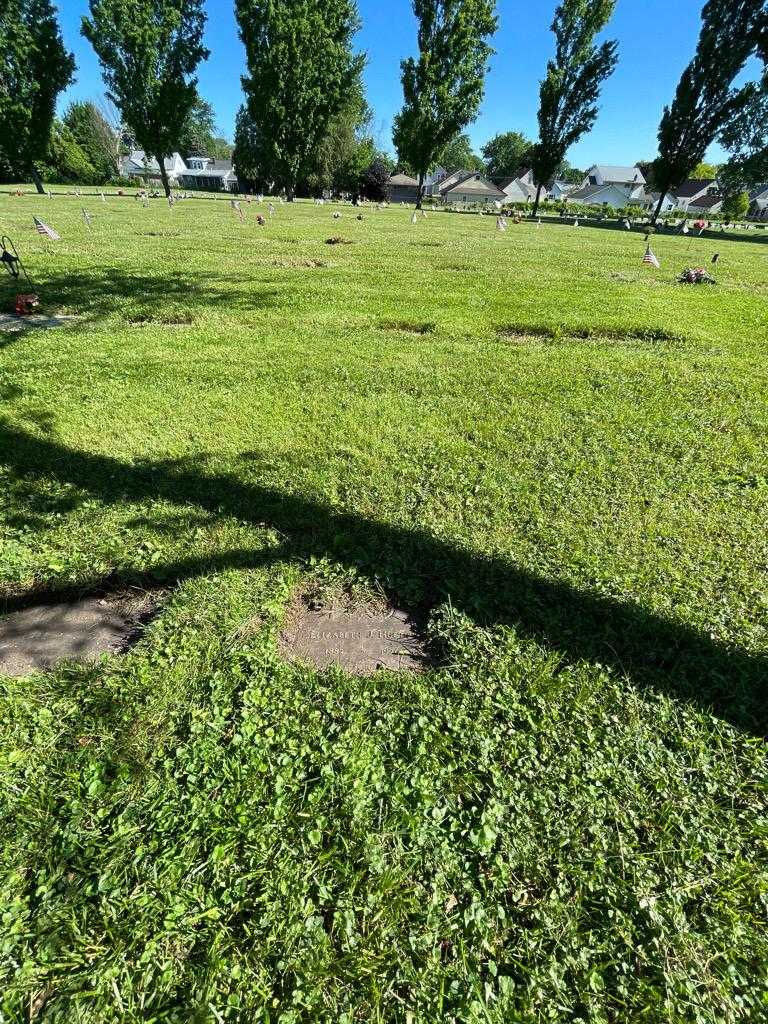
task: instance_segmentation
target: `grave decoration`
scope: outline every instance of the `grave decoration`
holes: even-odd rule
[[[698,268],[688,267],[677,277],[678,283],[693,284],[716,284],[715,279],[707,272],[705,268]]]

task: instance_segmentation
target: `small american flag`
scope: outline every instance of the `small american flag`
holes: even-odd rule
[[[654,266],[656,268],[660,268],[660,262],[652,251],[649,243],[642,258],[642,263]]]
[[[411,224],[415,225],[417,222],[417,215],[416,211],[414,211],[411,218]]]
[[[234,199],[230,201],[233,212],[237,214],[242,222],[244,219],[244,215],[240,205],[239,201]]]
[[[33,216],[33,219],[37,232],[43,236],[55,241],[60,240],[60,235],[55,231],[35,216]]]
[[[101,196],[101,200],[104,204],[106,201],[105,196],[103,191],[102,190],[100,194]]]
[[[496,221],[496,230],[503,232],[507,230],[506,219],[503,217],[498,217]]]
[[[270,217],[274,216],[275,212],[275,208],[271,201],[268,205],[268,212]]]
[[[82,212],[83,218],[88,228],[92,227],[91,219],[92,221],[91,215],[82,207]]]

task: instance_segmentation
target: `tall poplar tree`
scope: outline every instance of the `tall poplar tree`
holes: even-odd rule
[[[49,0],[4,0],[0,7],[0,154],[16,175],[30,175],[40,193],[44,191],[36,163],[45,157],[51,134],[57,96],[74,79],[75,59],[64,47],[54,8]]]
[[[540,104],[538,114],[539,138],[532,152],[532,170],[537,189],[533,215],[537,214],[542,188],[557,172],[564,160],[567,150],[586,132],[591,129],[597,116],[597,103],[601,85],[612,73],[618,60],[616,41],[607,41],[598,46],[594,42],[596,34],[606,26],[613,12],[616,0],[564,0],[556,9],[551,29],[556,39],[555,58],[548,61],[546,77],[540,84]]]
[[[492,49],[486,40],[495,32],[497,24],[493,0],[413,0],[413,9],[418,22],[418,57],[402,60],[401,65],[404,104],[394,123],[393,138],[400,160],[414,168],[419,180],[417,208],[421,207],[424,189],[424,180],[429,170],[440,158],[446,146],[476,118],[484,93],[484,81]]]
[[[654,162],[653,175],[660,197],[652,218],[655,223],[667,193],[682,183],[704,156],[707,149],[721,130],[755,99],[758,89],[753,82],[734,90],[732,83],[758,45],[758,27],[764,17],[764,0],[708,0],[702,11],[702,25],[695,55],[682,74],[671,107],[665,107],[658,131],[659,154]]]
[[[195,72],[200,62],[208,58],[209,52],[202,44],[205,19],[202,0],[98,0],[90,0],[90,17],[83,17],[82,33],[90,42],[99,58],[110,98],[118,108],[140,147],[157,160],[166,195],[171,195],[165,161],[179,146],[188,117],[197,99]]]
[[[364,62],[363,56],[352,53],[352,38],[359,25],[355,0],[235,0],[235,11],[246,54],[247,75],[242,78],[249,136],[258,140],[258,163],[263,177],[284,188],[289,199],[293,199],[297,183],[309,172],[321,141],[325,138],[330,123],[344,108],[353,92]]]

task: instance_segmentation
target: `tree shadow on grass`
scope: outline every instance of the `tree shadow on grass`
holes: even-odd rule
[[[156,274],[128,272],[120,268],[95,269],[88,268],[81,271],[51,272],[36,278],[36,289],[41,299],[41,307],[46,311],[64,310],[77,316],[77,325],[88,325],[112,315],[129,324],[186,325],[192,325],[201,313],[213,310],[255,311],[282,305],[279,291],[272,281],[265,283],[256,273],[244,274],[205,273],[159,270]],[[8,305],[12,294],[6,287],[0,295],[0,305]]]
[[[282,545],[265,550],[236,549],[212,558],[191,558],[157,567],[147,579],[177,580],[228,568],[249,568],[287,559],[328,558],[379,580],[392,600],[416,616],[449,597],[453,606],[483,625],[506,624],[562,653],[569,659],[594,661],[629,675],[637,684],[692,703],[719,716],[744,731],[764,736],[767,722],[765,699],[768,657],[720,643],[696,629],[646,610],[636,604],[605,597],[521,570],[503,558],[484,556],[436,538],[424,531],[388,525],[352,514],[338,513],[322,503],[244,481],[236,475],[208,474],[196,461],[180,460],[128,464],[114,458],[71,449],[52,439],[36,437],[12,425],[0,422],[0,458],[15,479],[26,482],[55,480],[79,488],[107,504],[161,500],[276,529],[284,538]],[[94,589],[105,583],[102,576],[90,582]],[[243,458],[254,461],[260,456],[244,452]]]

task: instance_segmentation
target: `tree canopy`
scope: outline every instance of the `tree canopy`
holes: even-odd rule
[[[131,0],[130,5],[123,0],[90,0],[90,17],[83,17],[82,32],[98,55],[110,98],[121,111],[124,121],[130,126],[140,147],[157,159],[166,194],[171,192],[163,160],[180,146],[183,131],[197,98],[195,70],[210,54],[202,43],[205,20],[203,0]]]
[[[519,173],[521,169],[530,167],[532,155],[533,142],[520,132],[514,130],[494,135],[481,149],[488,175],[492,177],[511,177]]]
[[[18,175],[31,175],[39,192],[44,190],[35,164],[44,158],[48,148],[58,94],[72,81],[75,69],[74,56],[65,49],[51,0],[4,0],[0,13],[0,53],[4,62],[0,81],[0,154]]]
[[[395,119],[393,138],[400,160],[413,167],[420,181],[417,205],[421,205],[424,179],[430,167],[434,166],[447,146],[477,115],[484,92],[484,79],[492,50],[486,39],[495,31],[497,23],[492,0],[412,0],[418,24],[418,57],[401,61],[404,105]]]
[[[551,28],[556,40],[555,57],[548,62],[546,76],[540,87],[540,104],[538,113],[539,137],[533,151],[532,168],[538,189],[533,214],[537,211],[541,189],[554,175],[564,160],[568,149],[593,126],[597,115],[597,102],[602,83],[613,71],[617,62],[616,41],[606,41],[597,47],[594,41],[596,34],[606,26],[613,12],[615,0],[564,0],[556,10]]]
[[[358,26],[357,8],[353,0],[236,0],[235,7],[240,33],[246,52],[247,75],[242,78],[246,101],[247,133],[251,143],[250,155],[264,176],[283,186],[291,199],[298,182],[310,172],[312,163],[333,119],[339,115],[352,96],[364,62],[363,56],[351,53],[352,38]],[[241,125],[241,139],[245,138],[246,129]],[[243,155],[246,149],[242,144],[237,151]]]
[[[468,133],[460,133],[449,141],[438,158],[438,162],[448,169],[485,170],[485,164],[481,157],[473,151]]]
[[[101,112],[93,101],[87,101],[74,101],[68,105],[63,121],[75,140],[86,156],[93,169],[94,176],[98,182],[104,182],[119,175],[120,140]]]
[[[671,106],[665,107],[658,130],[659,154],[654,163],[654,180],[660,196],[654,216],[655,221],[667,192],[684,181],[703,158],[708,147],[721,131],[738,116],[756,97],[759,88],[752,82],[739,88],[733,88],[733,82],[757,47],[757,26],[763,15],[763,0],[708,0],[702,11],[702,25],[694,57],[682,73]]]

